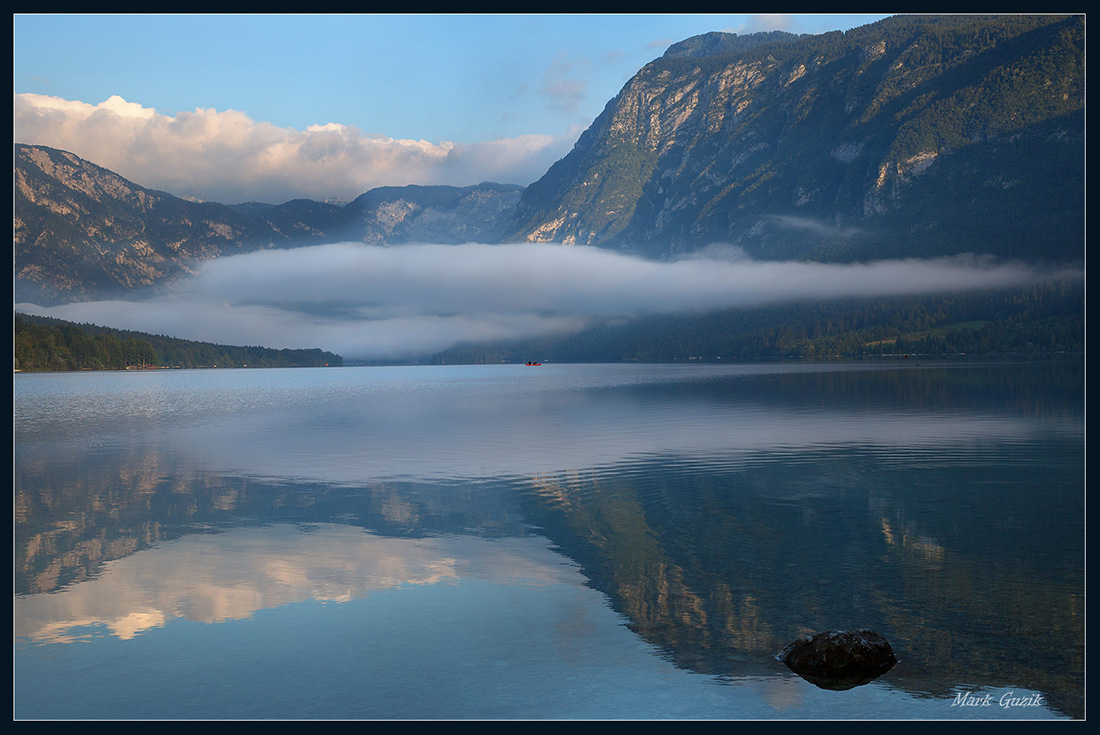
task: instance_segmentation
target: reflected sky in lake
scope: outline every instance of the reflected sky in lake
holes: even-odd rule
[[[1080,432],[1083,417],[1060,417],[1055,424],[1002,407],[960,405],[969,386],[956,386],[957,393],[937,396],[892,393],[879,370],[863,370],[882,392],[868,396],[828,396],[826,401],[806,390],[807,379],[835,377],[836,369],[826,365],[795,371],[781,366],[651,370],[652,366],[543,366],[543,371],[517,366],[490,368],[475,366],[363,369],[357,381],[341,380],[347,371],[265,371],[258,379],[249,371],[101,375],[94,396],[53,394],[50,385],[29,385],[15,408],[22,447],[45,437],[51,452],[64,448],[70,435],[77,455],[90,444],[153,445],[168,453],[180,446],[191,460],[218,472],[329,483],[360,483],[390,479],[419,480],[480,479],[585,469],[648,456],[720,454],[731,459],[853,445],[895,451],[944,451],[975,438],[1022,441],[1038,429]],[[63,376],[33,376],[43,382]]]
[[[1083,716],[1083,366],[1076,362],[1026,365],[516,366],[20,375],[15,378],[16,717],[227,718],[854,718],[990,719]],[[876,628],[890,639],[903,662],[878,681],[847,693],[819,690],[778,665],[773,654],[803,632],[845,626]],[[968,693],[994,693],[988,707],[961,704]]]

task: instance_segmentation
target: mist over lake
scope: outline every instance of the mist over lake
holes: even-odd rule
[[[703,314],[718,310],[784,303],[968,292],[1013,287],[1022,289],[1054,278],[1083,281],[1083,271],[969,256],[843,264],[755,261],[734,247],[715,247],[675,261],[654,261],[599,248],[556,245],[417,244],[380,248],[354,243],[336,243],[286,250],[258,252],[210,260],[196,276],[178,284],[171,294],[159,297],[86,301],[49,307],[18,303],[21,312],[223,344],[261,344],[279,349],[320,344],[350,360],[423,360],[456,344],[568,334],[610,320],[626,321],[662,314]]]

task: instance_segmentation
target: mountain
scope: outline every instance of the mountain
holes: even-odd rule
[[[374,188],[346,204],[297,200],[281,204],[192,202],[140,186],[72,154],[40,146],[16,145],[14,238],[17,300],[49,303],[100,298],[162,288],[211,258],[265,248],[281,248],[343,240],[381,246],[422,240],[441,243],[521,241],[596,245],[666,259],[716,243],[737,245],[753,258],[846,262],[973,253],[1078,266],[1084,259],[1084,16],[894,16],[860,28],[820,35],[708,33],[678,42],[635,75],[582,135],[571,152],[528,187],[484,183],[469,187],[415,186]]]
[[[521,362],[534,359],[546,362],[719,362],[788,359],[863,359],[913,357],[1084,355],[1085,346],[1085,292],[1079,280],[1053,279],[1025,287],[994,289],[985,291],[867,299],[855,298],[800,302],[724,310],[709,313],[642,317],[631,321],[598,323],[570,334],[498,342],[455,345],[431,357],[434,364]]]
[[[44,304],[115,297],[129,292],[159,289],[194,271],[199,263],[213,258],[268,248],[284,248],[342,240],[389,245],[417,240],[437,242],[494,241],[501,236],[523,187],[488,183],[467,187],[431,186],[387,187],[370,191],[344,206],[301,199],[275,205],[252,202],[236,205],[191,201],[143,187],[71,153],[42,146],[15,145],[14,237],[17,300]]]
[[[192,271],[194,262],[274,244],[273,232],[248,216],[224,205],[194,202],[141,187],[108,170],[66,152],[39,146],[15,145],[15,167],[14,238],[17,298],[23,300],[77,300],[116,295],[162,283]]]
[[[629,249],[648,256],[669,256],[717,242],[736,244],[758,259],[856,260],[983,251],[1001,256],[1080,262],[1084,249],[1084,17],[1043,16],[900,16],[848,31],[817,36],[708,34],[676,44],[632,78],[565,157],[523,193],[509,237],[534,242],[562,242]]]
[[[758,46],[774,43],[785,43],[792,42],[808,37],[808,34],[797,35],[781,31],[772,31],[740,35],[735,33],[711,32],[692,37],[674,44],[667,49],[664,58],[683,57],[701,58],[709,56],[728,55],[747,51]]]
[[[343,208],[356,224],[356,239],[369,244],[389,245],[413,242],[427,242],[445,244],[459,244],[469,242],[493,243],[501,240],[523,190],[521,186],[485,182],[479,185],[459,188],[448,186],[424,186],[382,187],[370,190]]]

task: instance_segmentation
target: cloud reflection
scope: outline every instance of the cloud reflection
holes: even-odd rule
[[[546,548],[545,539],[503,539],[490,542],[469,537],[414,539],[377,537],[355,527],[333,526],[312,527],[308,533],[291,526],[272,526],[260,529],[237,529],[226,533],[193,535],[113,561],[100,576],[67,589],[63,594],[16,597],[15,635],[43,643],[69,643],[103,634],[127,640],[177,619],[215,623],[249,618],[258,611],[304,601],[343,602],[364,598],[377,591],[412,585],[429,585],[456,582],[463,578],[491,579],[501,583],[546,584],[581,584],[577,569]]]

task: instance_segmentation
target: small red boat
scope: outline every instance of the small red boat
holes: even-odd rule
[[[542,362],[535,362],[529,361],[524,364],[527,366],[540,366]]]

